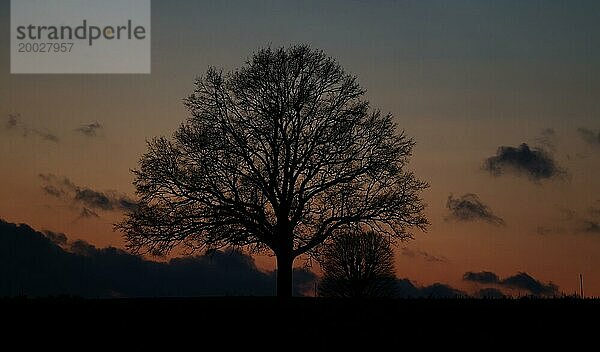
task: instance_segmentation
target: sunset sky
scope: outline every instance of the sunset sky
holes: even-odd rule
[[[579,272],[584,275],[586,294],[600,296],[600,85],[600,1],[483,1],[479,0],[433,1],[215,1],[157,0],[152,1],[152,75],[10,75],[10,0],[0,0],[0,123],[0,219],[64,233],[99,246],[124,246],[120,233],[112,231],[112,224],[120,220],[128,200],[134,197],[131,172],[145,149],[145,139],[170,134],[188,117],[181,100],[192,92],[194,79],[212,65],[228,70],[241,66],[256,48],[306,43],[331,55],[348,71],[357,76],[373,106],[392,113],[400,127],[417,142],[410,168],[431,186],[423,195],[431,225],[427,233],[415,232],[415,240],[397,245],[396,274],[426,285],[439,281],[470,292],[478,287],[462,279],[465,272],[492,271],[502,278],[524,271],[544,283],[553,281],[563,293],[572,293],[579,289]],[[75,188],[103,192],[112,203],[102,205],[77,199],[72,194]],[[271,257],[257,259],[263,268],[273,268]]]

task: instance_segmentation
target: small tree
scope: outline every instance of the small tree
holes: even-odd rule
[[[394,268],[394,258],[389,239],[372,231],[364,233],[356,231],[334,239],[331,244],[325,246],[321,260],[321,267],[323,271],[323,276],[319,288],[319,295],[327,297],[385,297],[394,295],[396,280]]]
[[[243,246],[257,251],[271,250],[277,258],[277,296],[292,296],[292,262],[299,255],[312,253],[323,242],[338,232],[359,225],[398,238],[411,238],[410,227],[423,228],[427,225],[419,192],[428,186],[405,169],[415,142],[397,130],[391,116],[371,110],[355,77],[347,74],[334,59],[306,46],[295,46],[288,49],[261,49],[241,68],[227,74],[211,67],[204,77],[197,79],[195,92],[184,101],[191,116],[177,131],[172,139],[158,138],[148,142],[148,152],[141,158],[134,183],[139,197],[139,207],[116,227],[124,232],[129,248],[135,252],[146,251],[165,254],[181,242],[195,249],[206,247]]]

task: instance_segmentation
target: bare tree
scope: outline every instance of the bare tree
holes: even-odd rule
[[[355,77],[347,74],[335,60],[307,46],[295,46],[288,49],[260,49],[240,68],[227,74],[211,67],[203,78],[197,78],[195,92],[184,101],[191,115],[178,129],[171,140],[163,137],[148,141],[148,152],[141,158],[134,183],[139,199],[139,207],[115,227],[123,231],[129,248],[135,252],[166,253],[180,243],[193,249],[243,246],[254,251],[271,250],[277,258],[277,296],[292,295],[292,269],[294,258],[304,254],[311,255],[323,241],[350,227],[360,226],[398,238],[409,238],[411,227],[424,229],[427,223],[418,191],[428,187],[405,168],[415,142],[398,131],[390,116],[371,110]]]
[[[331,243],[326,245],[320,260],[323,276],[319,288],[319,295],[327,297],[389,297],[395,295],[395,284],[396,280],[394,268],[394,257],[389,239],[372,231],[364,233],[360,231],[353,231],[345,235],[336,237]]]

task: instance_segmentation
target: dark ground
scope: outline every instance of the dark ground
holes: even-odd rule
[[[164,347],[168,350],[175,350],[185,345],[196,346],[195,350],[227,350],[243,348],[247,350],[354,350],[358,347],[369,345],[368,351],[379,350],[385,346],[387,350],[428,350],[435,346],[481,349],[504,347],[520,350],[526,346],[531,346],[537,351],[544,347],[556,347],[560,343],[566,343],[570,350],[585,343],[593,343],[600,332],[600,301],[563,299],[555,300],[478,300],[460,299],[438,300],[417,299],[413,300],[346,300],[303,298],[292,299],[223,297],[218,298],[168,299],[123,299],[89,300],[69,298],[41,299],[0,299],[2,342],[16,341],[21,346],[43,343],[45,347],[55,346],[86,349],[90,347],[133,347],[137,350],[153,347]],[[283,346],[277,343],[280,337],[285,341]]]

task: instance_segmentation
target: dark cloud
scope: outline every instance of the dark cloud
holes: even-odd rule
[[[21,114],[9,114],[7,118],[7,122],[6,127],[10,130],[16,130],[20,132],[24,137],[32,136],[36,136],[48,141],[55,142],[59,142],[59,138],[54,134],[50,132],[41,130],[28,126],[21,121]]]
[[[20,114],[12,115],[14,114],[9,114],[7,118],[7,128],[9,128],[9,129],[17,127],[20,118]]]
[[[136,202],[129,198],[125,196],[123,196],[118,198],[118,208],[129,212],[137,210],[138,206]]]
[[[581,232],[591,234],[600,234],[600,209],[593,206],[588,208],[587,213],[585,216],[579,219],[580,227]]]
[[[517,274],[503,279],[500,283],[502,286],[514,289],[523,290],[527,291],[533,295],[540,296],[554,296],[558,295],[558,287],[552,283],[545,284],[534,278],[525,272],[521,272]]]
[[[581,230],[581,231],[585,233],[596,234],[600,234],[600,222],[591,220],[583,220],[583,226]]]
[[[536,279],[524,272],[520,272],[514,275],[502,279],[495,273],[487,271],[483,271],[481,272],[466,272],[463,276],[463,280],[479,284],[494,286],[497,287],[489,287],[484,289],[496,289],[501,292],[500,288],[504,289],[524,291],[528,295],[549,297],[559,295],[558,286],[552,283],[544,283]],[[481,297],[480,293],[482,290],[476,295]],[[508,294],[501,293],[503,296]]]
[[[486,159],[484,165],[484,169],[497,176],[510,172],[527,175],[531,180],[536,181],[564,176],[567,173],[558,165],[553,156],[548,153],[542,148],[536,148],[532,149],[524,143],[517,147],[503,146],[499,147],[495,155]]]
[[[84,218],[82,219],[89,218],[99,218],[99,215],[95,212],[85,207],[83,207],[80,213],[79,218]]]
[[[593,206],[588,208],[585,212],[577,212],[573,210],[570,210],[569,216],[566,216],[561,220],[569,226],[571,233],[598,234],[600,234],[600,210]],[[560,210],[564,212],[566,210],[562,209]]]
[[[104,210],[113,210],[115,201],[114,199],[110,199],[107,195],[102,192],[97,191],[87,188],[75,188],[75,195],[74,199],[83,203],[92,208]]]
[[[40,137],[45,140],[47,140],[53,142],[59,142],[59,138],[55,135],[49,132],[40,131],[35,129],[30,129],[29,132]]]
[[[600,131],[595,131],[585,128],[579,128],[578,131],[579,134],[582,139],[589,144],[597,146],[600,146]]]
[[[466,272],[463,276],[463,280],[468,281],[479,283],[488,284],[495,284],[499,282],[500,280],[498,276],[495,273],[487,271],[482,271],[480,272]]]
[[[590,206],[584,211],[577,211],[570,209],[561,207],[556,209],[560,215],[555,217],[553,223],[541,225],[536,228],[536,232],[541,235],[579,234],[600,234],[600,209],[594,206]]]
[[[79,128],[75,129],[75,131],[81,133],[86,136],[91,137],[95,137],[97,134],[97,130],[102,128],[102,125],[98,122],[97,121],[92,123],[80,126]]]
[[[463,292],[445,284],[439,283],[435,283],[431,285],[419,287],[414,284],[408,279],[398,279],[396,282],[397,295],[401,298],[447,298],[466,297],[467,295]]]
[[[93,210],[112,211],[132,211],[136,209],[137,205],[132,199],[125,195],[113,190],[105,191],[99,191],[76,185],[72,181],[65,177],[61,177],[51,174],[40,174],[39,177],[43,182],[42,189],[47,194],[63,200],[73,205],[81,206],[81,218],[96,217],[99,215]]]
[[[93,245],[83,240],[78,239],[73,241],[69,245],[69,252],[78,255],[90,257],[95,255],[101,252],[103,250],[97,248]],[[127,254],[126,252],[122,252],[122,254]],[[109,247],[108,249],[113,249]]]
[[[64,240],[60,235],[37,232],[28,226],[9,223],[0,220],[0,297],[24,294],[31,296],[68,295],[88,297],[188,297],[210,295],[273,295],[275,291],[275,272],[262,272],[257,268],[252,257],[233,250],[215,251],[202,255],[172,259],[167,262],[150,261],[113,247],[98,248],[84,241],[74,241],[65,245],[56,245]],[[307,270],[294,269],[294,293],[299,296],[314,284],[316,276]]]
[[[420,249],[413,250],[407,247],[401,247],[401,255],[411,258],[420,258],[428,262],[437,263],[447,263],[448,259],[443,256],[436,256],[429,253],[425,251],[419,250]]]
[[[44,231],[44,235],[52,242],[57,245],[62,246],[66,245],[68,240],[66,235],[63,233],[58,233],[50,231]]]
[[[467,221],[471,221],[482,220],[495,225],[504,225],[504,220],[494,214],[490,208],[481,202],[481,201],[477,195],[469,193],[455,198],[451,193],[447,200],[446,206],[450,213],[446,220]]]
[[[62,190],[52,185],[44,185],[43,184],[42,189],[46,194],[56,197],[60,197],[64,195],[63,194]]]
[[[475,295],[476,297],[488,299],[498,299],[505,298],[506,296],[502,291],[496,288],[483,288],[478,291]]]

